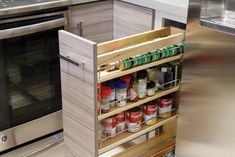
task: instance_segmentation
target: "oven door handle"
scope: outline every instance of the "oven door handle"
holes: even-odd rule
[[[0,40],[3,39],[11,38],[20,36],[25,35],[32,34],[38,32],[49,30],[55,28],[62,27],[60,26],[65,26],[67,22],[65,18],[59,18],[61,19],[50,20],[52,21],[43,22],[31,25],[24,26],[20,27],[13,28],[2,30],[0,30]]]

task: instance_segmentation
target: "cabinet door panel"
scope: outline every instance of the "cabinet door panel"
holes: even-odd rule
[[[120,1],[114,1],[114,39],[127,36],[132,35],[150,30],[152,29],[153,25],[153,20],[154,12],[152,9],[146,8],[132,4]]]
[[[96,2],[73,6],[69,8],[70,12],[70,22],[71,32],[88,39],[100,43],[98,42],[102,42],[113,39],[112,38],[113,30],[113,3],[111,0],[107,0],[107,1]]]

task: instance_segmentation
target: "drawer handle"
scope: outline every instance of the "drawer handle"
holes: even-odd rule
[[[60,55],[58,55],[59,58],[64,60],[76,66],[83,68],[84,67],[84,63],[79,63],[73,60],[71,60],[69,56],[65,56],[67,57]]]
[[[78,30],[79,34],[79,36],[83,37],[83,22],[81,20],[77,25]]]

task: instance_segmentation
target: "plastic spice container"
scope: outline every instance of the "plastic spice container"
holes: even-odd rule
[[[116,102],[117,100],[116,105],[118,107],[122,107],[126,105],[127,93],[127,85],[125,81],[121,80],[120,80],[116,82]]]
[[[137,102],[139,98],[138,95],[138,83],[137,72],[134,72],[132,75],[132,80],[130,92],[130,101],[133,102]]]
[[[144,121],[146,125],[153,125],[157,123],[157,106],[158,108],[156,101],[153,101],[147,104],[143,105],[143,115]]]
[[[147,96],[151,96],[155,95],[155,90],[156,92],[155,84],[156,86],[155,82],[151,81],[147,83]]]
[[[138,107],[128,110],[126,116],[127,114],[127,123],[128,131],[131,132],[137,132],[141,129],[142,117],[142,112],[140,108]]]
[[[118,69],[120,64],[119,61],[114,62],[110,63],[106,66],[106,71],[112,71]]]
[[[144,99],[146,97],[147,93],[147,74],[146,70],[141,70],[143,71],[139,71],[138,74],[138,93],[139,99]]]
[[[102,129],[104,137],[114,137],[116,134],[116,116],[112,116],[112,117],[107,118],[103,120],[102,121]]]
[[[112,80],[108,82],[107,87],[108,85],[111,89],[111,94],[110,103],[110,107],[115,107],[115,102],[116,96],[115,92],[116,94],[115,89],[115,82]]]
[[[116,116],[116,133],[118,133],[124,131],[126,127],[126,123],[125,112],[120,112],[122,113],[118,113]]]
[[[159,116],[162,118],[167,118],[171,117],[172,109],[173,101],[170,97],[169,99],[163,99],[160,101],[159,112]]]
[[[129,101],[130,94],[131,82],[131,76],[129,75],[124,75],[126,76],[122,76],[120,79],[126,82],[127,88],[127,101]]]
[[[101,109],[103,113],[105,113],[109,112],[110,108],[111,94],[111,88],[107,86],[104,86],[104,84],[101,88],[101,92],[102,102]]]

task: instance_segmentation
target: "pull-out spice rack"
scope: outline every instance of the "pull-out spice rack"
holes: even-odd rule
[[[179,54],[125,70],[115,70],[111,72],[101,71],[99,67],[130,57],[146,53],[154,49],[158,49],[180,43],[184,40],[184,33],[171,34],[171,28],[162,28],[162,29],[146,32],[132,36],[106,42],[98,44],[78,36],[65,31],[59,31],[61,74],[62,81],[63,113],[64,135],[65,148],[67,156],[78,156],[95,157],[125,143],[133,140],[152,131],[158,130],[160,134],[139,144],[135,145],[116,155],[117,156],[131,156],[135,154],[149,150],[148,156],[173,149],[175,145],[174,139],[176,135],[177,116],[179,101],[180,84],[171,88],[159,91],[153,96],[134,102],[128,102],[126,106],[122,107],[114,107],[107,113],[97,113],[98,109],[97,97],[98,97],[97,85],[106,81],[113,79],[142,70],[173,61],[183,61],[183,53]],[[131,133],[127,131],[122,132],[112,138],[106,138],[98,143],[98,122],[104,119],[122,112],[144,104],[170,94],[174,94],[174,110],[171,117],[163,119],[158,119],[157,124],[150,126],[142,125],[141,130],[135,133]]]

